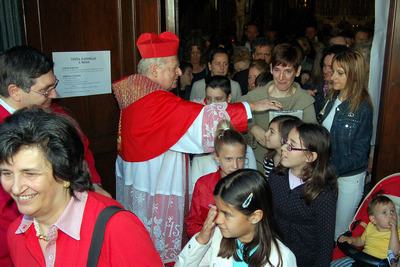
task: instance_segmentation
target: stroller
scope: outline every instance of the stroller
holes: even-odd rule
[[[366,226],[369,222],[369,217],[367,212],[367,208],[370,201],[375,195],[380,194],[384,195],[390,198],[395,205],[398,216],[400,219],[400,173],[395,173],[383,179],[376,184],[362,202],[355,215],[352,222],[349,227],[350,231],[346,232],[345,235],[356,236],[361,236]],[[351,245],[346,242],[342,243],[337,242],[337,245],[334,250],[333,256],[333,260],[348,256],[354,259],[355,261],[352,266],[389,266],[388,259],[381,259],[374,257],[362,252],[359,248]]]

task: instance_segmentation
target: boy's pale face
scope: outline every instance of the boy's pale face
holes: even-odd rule
[[[243,169],[245,164],[246,158],[246,149],[245,145],[239,143],[227,144],[226,143],[221,146],[220,151],[215,151],[215,160],[219,165],[221,169],[221,177],[224,177],[229,174],[239,169]]]
[[[230,102],[230,94],[228,97],[226,94],[222,89],[218,87],[214,88],[210,87],[207,87],[206,90],[206,98],[205,100],[207,105],[214,103],[226,102]]]
[[[397,218],[396,209],[393,203],[389,202],[390,203],[381,203],[377,204],[374,208],[373,215],[369,216],[370,221],[376,226],[379,231],[386,231],[390,230],[392,224],[398,225],[397,224]]]

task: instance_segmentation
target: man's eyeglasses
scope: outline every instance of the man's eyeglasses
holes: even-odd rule
[[[51,91],[55,90],[59,82],[59,81],[57,78],[56,80],[53,86],[52,86],[45,91],[43,92],[44,91],[40,91],[30,90],[32,91],[43,96],[47,98],[51,92]]]

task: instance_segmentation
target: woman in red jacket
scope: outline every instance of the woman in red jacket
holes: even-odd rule
[[[22,216],[14,221],[9,228],[7,237],[11,258],[15,266],[86,266],[93,230],[99,213],[107,206],[121,206],[118,202],[93,192],[87,167],[84,162],[84,150],[79,134],[71,121],[62,115],[52,114],[38,108],[19,110],[4,121],[0,126],[0,163],[1,183],[5,191],[10,194],[15,201]],[[98,263],[98,266],[163,266],[145,228],[136,216],[125,211],[119,212],[110,219],[106,227]]]

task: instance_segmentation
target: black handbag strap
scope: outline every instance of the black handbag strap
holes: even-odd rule
[[[88,257],[87,263],[87,267],[97,267],[98,262],[103,242],[104,238],[105,228],[107,223],[112,216],[119,211],[124,210],[118,206],[109,206],[104,208],[98,216],[96,222],[93,232]]]

